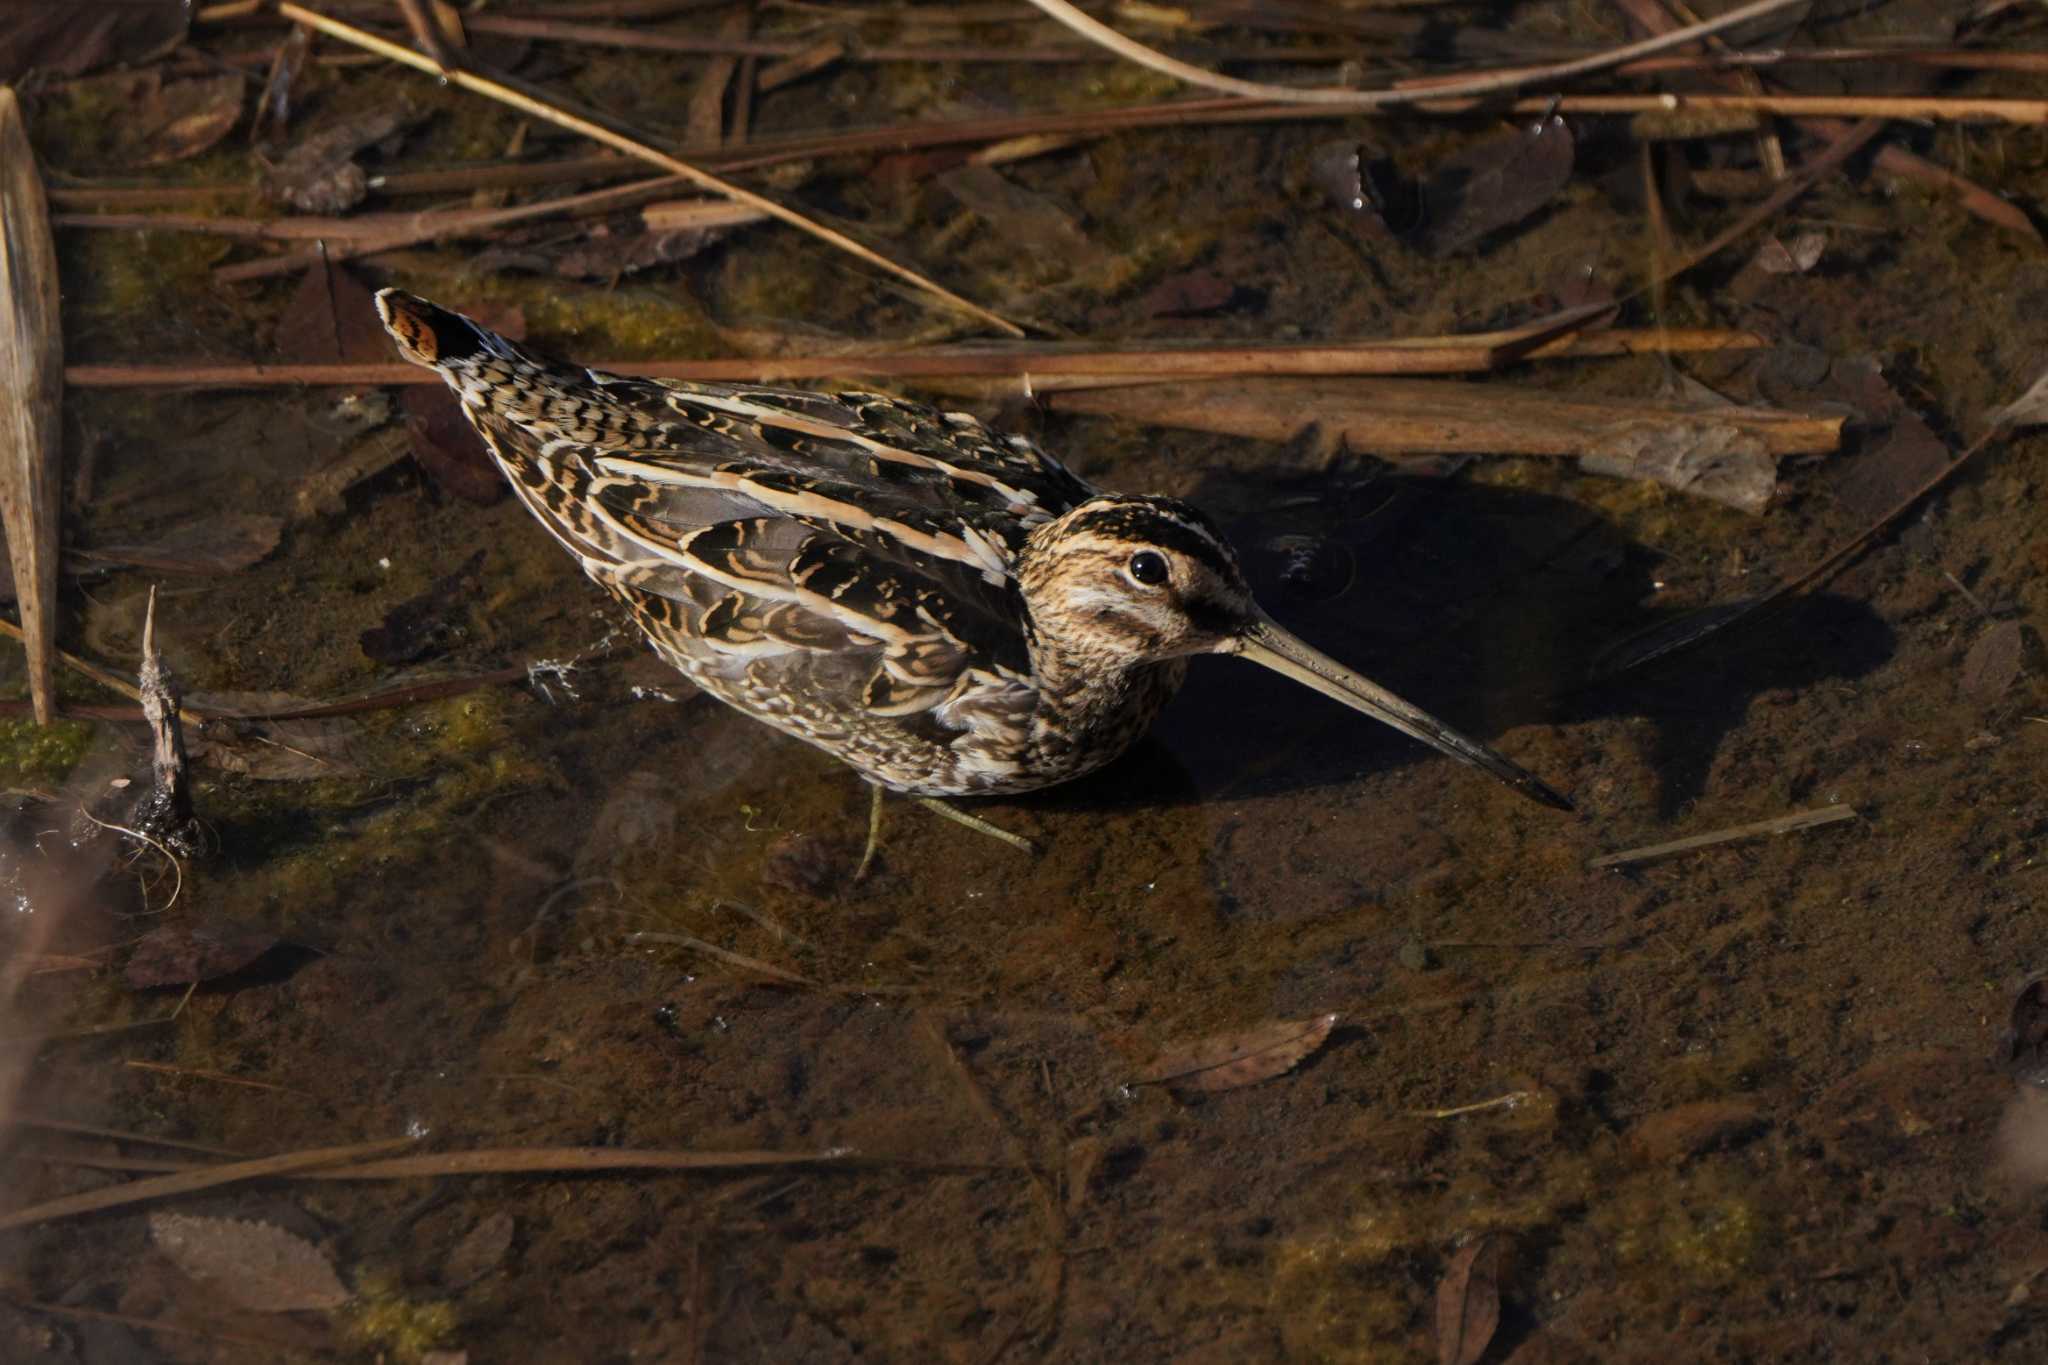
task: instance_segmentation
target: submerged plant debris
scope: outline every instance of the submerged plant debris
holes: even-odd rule
[[[0,6],[0,65],[47,196],[66,385],[54,422],[52,727],[36,725],[20,647],[0,652],[0,1360],[943,1360],[2041,1359],[2048,1024],[2037,908],[2048,858],[2048,536],[2041,525],[2048,132],[2037,16],[2021,5],[1786,5],[1704,43],[1658,5],[1493,7],[1089,6],[1127,38],[1264,86],[1416,91],[1377,111],[1236,101],[1110,54],[1023,5],[417,4],[448,59],[498,92],[409,67],[337,29],[414,48],[398,4],[183,5]],[[892,798],[863,880],[870,791],[842,766],[695,691],[528,515],[442,386],[405,383],[370,302],[388,285],[448,303],[537,349],[587,364],[715,363],[731,382],[892,391],[1029,435],[1102,487],[1189,498],[1229,529],[1259,600],[1302,638],[1574,792],[1576,815],[1538,809],[1388,729],[1234,659],[1201,659],[1145,744],[1093,778],[971,811],[1041,846],[1033,857]],[[191,803],[211,852],[172,871],[127,826],[154,750],[132,689],[154,587],[156,652],[181,681]],[[563,109],[765,197],[737,207],[554,121]],[[1682,41],[1614,70],[1526,75],[1663,33]],[[1504,70],[1521,83],[1448,98],[1441,82]],[[1028,326],[1017,339],[933,288]]]

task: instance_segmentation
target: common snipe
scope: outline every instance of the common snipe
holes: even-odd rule
[[[594,580],[630,608],[655,650],[702,688],[745,713],[840,757],[878,787],[927,797],[1019,793],[1066,781],[1110,763],[1144,732],[1181,683],[1189,655],[1231,654],[1275,670],[1495,776],[1531,798],[1567,810],[1571,803],[1529,772],[1301,642],[1255,605],[1233,552],[1207,516],[1181,500],[1100,493],[1024,437],[993,433],[974,418],[864,391],[835,394],[621,377],[546,360],[457,314],[390,288],[376,296],[384,323],[407,359],[440,373],[522,501]]]

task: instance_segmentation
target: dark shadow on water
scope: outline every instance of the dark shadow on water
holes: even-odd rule
[[[1652,666],[1593,684],[1602,652],[1669,615],[1650,606],[1657,553],[1624,538],[1598,512],[1550,495],[1399,476],[1357,482],[1299,481],[1277,485],[1213,479],[1194,499],[1222,517],[1244,559],[1255,594],[1276,618],[1321,650],[1487,743],[1516,727],[1635,715],[1655,722],[1658,791],[1641,793],[1667,819],[1700,794],[1718,747],[1758,694],[1862,676],[1890,657],[1892,632],[1864,603],[1820,596],[1717,634]],[[1289,792],[1343,783],[1413,762],[1438,763],[1445,781],[1489,781],[1390,729],[1263,669],[1232,659],[1197,659],[1184,689],[1143,745],[1104,772],[1037,798],[1053,806],[1115,808]],[[1569,792],[1574,773],[1539,774]]]

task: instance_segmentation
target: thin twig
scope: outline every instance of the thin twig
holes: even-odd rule
[[[1840,805],[1809,810],[1662,843],[1639,847],[1591,859],[1586,866],[1593,870],[1641,863],[1738,840],[1786,833],[1856,819],[1858,815],[1851,805]]]
[[[398,221],[340,221],[338,232],[317,234],[323,244],[317,249],[224,266],[212,272],[217,282],[230,283],[285,273],[455,236],[470,235],[517,223],[567,215],[605,212],[665,194],[688,182],[681,176],[665,176],[536,203],[497,208],[453,210],[396,216]]]
[[[355,45],[647,161],[710,190],[756,208],[891,275],[1006,334],[1021,337],[1022,329],[999,315],[948,290],[928,278],[775,201],[702,170],[635,139],[516,90],[500,82],[462,69],[444,70],[427,57],[287,0],[278,7],[281,14],[330,36]]]
[[[1450,82],[1431,91],[1395,88],[1368,91],[1328,88],[1309,89],[1240,80],[1188,64],[1131,40],[1063,0],[1029,0],[1042,11],[1083,36],[1139,64],[1197,86],[1252,99],[1282,103],[1331,106],[1351,110],[1393,107],[1440,97],[1478,97],[1541,84],[1553,84],[1660,53],[1801,4],[1807,0],[1758,0],[1701,23],[1592,55],[1552,65],[1483,74]]]
[[[14,1116],[8,1122],[23,1127],[129,1143],[142,1144],[187,1151],[209,1156],[245,1159],[243,1154],[224,1148],[126,1130],[110,1128],[73,1121],[39,1116]]]
[[[309,1149],[266,1158],[209,1166],[50,1200],[0,1216],[1,1231],[230,1184],[349,1163],[401,1149],[412,1144],[412,1138]]]
[[[1436,1119],[1446,1119],[1499,1108],[1513,1108],[1534,1097],[1531,1091],[1517,1090],[1487,1100],[1444,1108],[1407,1111],[1409,1117]]]
[[[181,1324],[175,1324],[137,1316],[27,1298],[0,1291],[0,1297],[23,1310],[86,1321],[108,1322],[147,1331],[189,1337],[208,1342],[250,1346],[266,1353],[266,1358],[285,1359],[304,1353],[307,1348],[304,1344],[248,1336]]]
[[[274,1083],[259,1081],[212,1070],[189,1068],[131,1058],[124,1064],[130,1068],[178,1077],[210,1081],[247,1088],[299,1096],[310,1100],[318,1098],[306,1090]]]

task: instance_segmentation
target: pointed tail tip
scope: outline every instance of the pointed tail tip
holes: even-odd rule
[[[374,296],[381,320],[406,359],[429,368],[439,368],[471,357],[483,349],[483,333],[467,319],[415,295],[395,288],[384,288]]]

